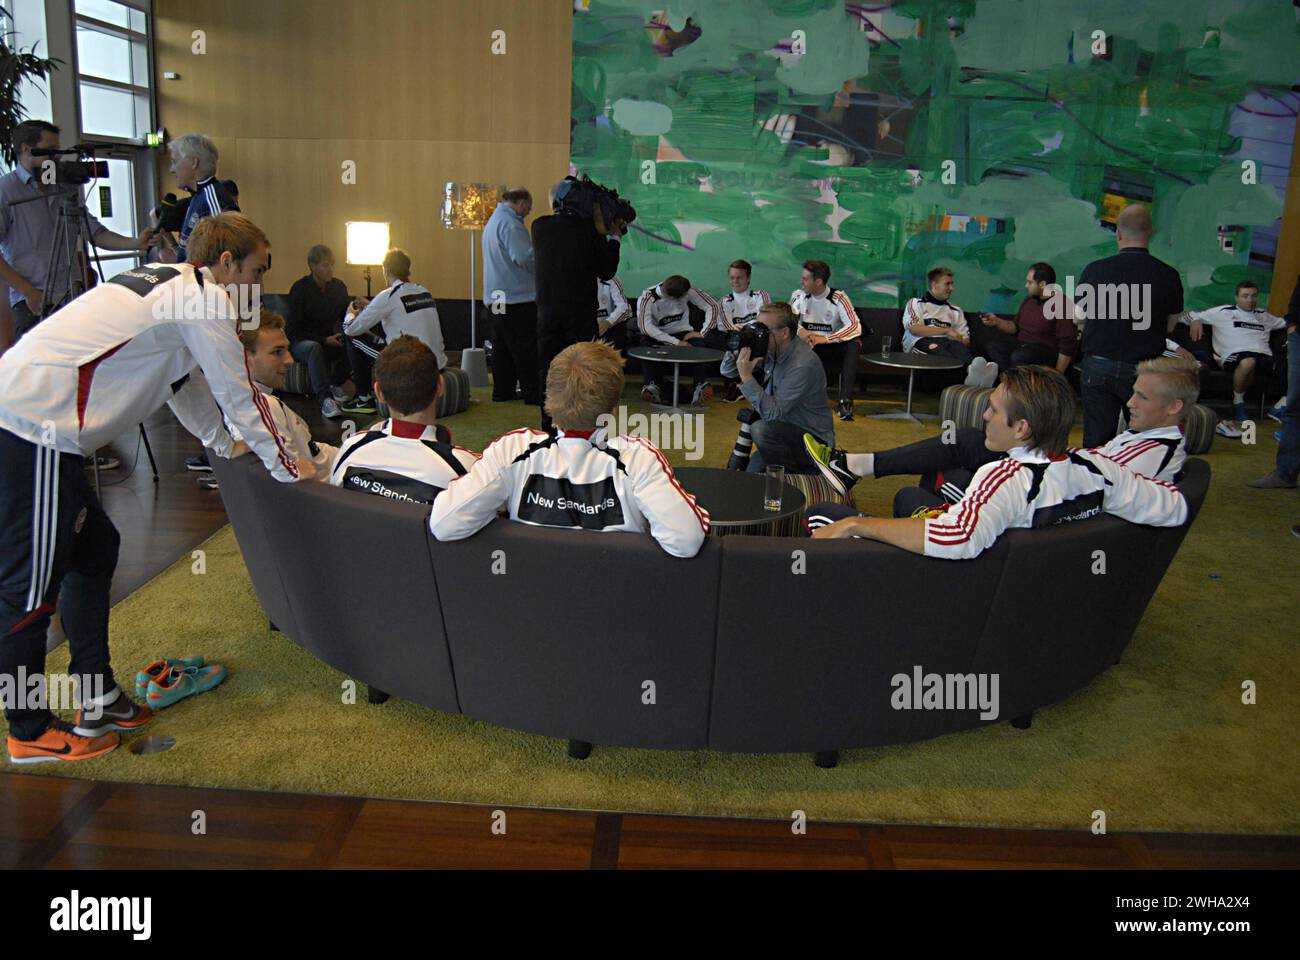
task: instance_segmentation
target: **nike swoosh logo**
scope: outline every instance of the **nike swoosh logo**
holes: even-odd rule
[[[41,750],[48,753],[55,754],[67,754],[71,752],[71,745],[65,743],[64,746],[58,749],[50,748],[34,745],[30,745],[32,748]]]

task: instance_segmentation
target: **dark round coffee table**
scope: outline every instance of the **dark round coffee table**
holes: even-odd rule
[[[684,413],[676,404],[678,394],[681,365],[686,364],[720,362],[724,352],[715,349],[685,345],[644,345],[630,348],[627,352],[630,357],[644,361],[668,363],[673,364],[673,403],[659,405]]]
[[[806,506],[803,493],[788,483],[784,484],[781,511],[764,510],[766,475],[717,468],[683,467],[674,471],[683,488],[697,497],[697,502],[710,513],[710,535],[717,537],[738,534],[776,536],[799,536],[803,531],[802,521]]]
[[[919,417],[934,418],[932,414],[914,414],[912,409],[914,378],[917,370],[946,370],[962,368],[963,364],[946,356],[938,356],[933,354],[909,352],[892,352],[888,354],[878,352],[868,355],[864,358],[867,362],[887,367],[905,369],[909,370],[907,404],[905,411],[894,411],[887,413],[869,415],[869,418],[909,420],[918,425],[922,425]]]

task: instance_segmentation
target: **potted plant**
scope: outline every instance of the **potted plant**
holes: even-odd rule
[[[62,61],[39,57],[36,53],[36,44],[26,51],[10,47],[10,40],[15,35],[13,30],[0,34],[0,153],[7,165],[12,165],[16,159],[12,143],[12,135],[15,127],[25,119],[27,112],[19,100],[19,92],[23,82],[28,79],[44,80]],[[14,16],[5,8],[0,5],[0,16],[12,24]]]

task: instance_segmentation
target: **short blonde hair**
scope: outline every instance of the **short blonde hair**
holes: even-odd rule
[[[188,133],[178,137],[170,142],[168,149],[180,159],[191,158],[197,160],[199,172],[210,176],[215,173],[219,158],[218,149],[208,137],[197,133]]]
[[[245,349],[250,352],[256,352],[261,332],[268,330],[278,330],[283,332],[287,324],[283,316],[264,308],[260,311],[259,325],[246,329],[242,323],[238,336]]]
[[[270,247],[269,240],[263,231],[247,217],[240,213],[226,212],[201,220],[195,227],[189,238],[186,249],[188,263],[198,266],[211,266],[219,261],[222,253],[228,251],[236,261],[241,261],[262,246]]]
[[[560,430],[586,430],[595,428],[599,417],[612,411],[621,397],[624,385],[623,360],[618,351],[607,343],[596,341],[576,343],[563,350],[550,364],[546,386],[545,410]]]
[[[1139,362],[1137,367],[1138,375],[1149,374],[1160,378],[1162,396],[1168,401],[1181,400],[1183,404],[1182,416],[1185,418],[1191,406],[1197,402],[1199,395],[1200,378],[1198,365],[1194,361],[1182,356],[1162,356]]]

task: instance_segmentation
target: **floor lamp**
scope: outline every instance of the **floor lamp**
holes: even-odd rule
[[[469,347],[462,351],[461,368],[467,373],[471,387],[482,387],[488,384],[486,357],[484,350],[477,346],[476,318],[479,299],[476,271],[476,231],[482,230],[497,206],[505,187],[479,183],[446,182],[441,220],[447,229],[467,229],[469,236],[471,277],[469,302],[470,316],[470,336]]]
[[[378,222],[350,221],[345,223],[346,235],[346,264],[365,267],[363,273],[367,285],[366,298],[371,298],[371,266],[381,265],[390,247],[390,222]]]

